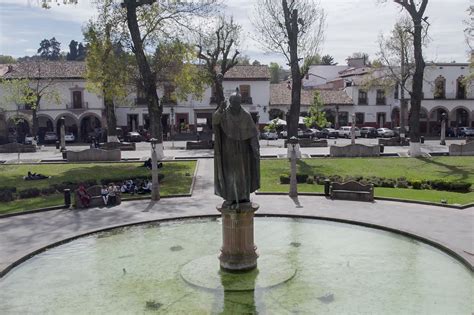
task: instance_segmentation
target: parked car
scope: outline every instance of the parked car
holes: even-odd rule
[[[345,127],[341,127],[338,131],[338,136],[342,138],[351,138],[351,133],[352,127],[350,126],[343,126]],[[356,138],[361,136],[361,133],[358,127],[355,127],[355,136]]]
[[[65,136],[65,141],[70,143],[71,142],[75,142],[75,137],[73,133],[66,133]]]
[[[303,138],[310,138],[308,139],[316,138],[319,131],[320,130],[309,128],[305,130],[304,130],[302,135],[298,137]]]
[[[394,137],[395,135],[394,131],[390,129],[386,128],[380,128],[376,130],[378,131],[377,132],[379,137]]]
[[[26,135],[25,137],[24,144],[29,145],[33,144],[34,137],[30,135]]]
[[[466,127],[459,127],[457,132],[459,137],[470,137],[474,136],[474,128]]]
[[[55,132],[46,132],[44,136],[44,142],[47,143],[53,143],[59,140]]]
[[[125,140],[128,142],[139,142],[143,141],[143,138],[141,134],[137,132],[128,132],[125,137]]]
[[[269,131],[261,133],[261,139],[273,140],[277,140],[278,138],[278,136],[277,132],[273,131]]]
[[[366,138],[376,138],[378,137],[378,133],[376,128],[372,127],[362,127],[360,131],[361,135],[361,137]]]
[[[334,129],[330,128],[325,128],[323,129],[317,133],[317,138],[338,138],[338,131]]]
[[[287,138],[288,132],[287,134],[287,130],[284,130],[280,132],[280,137],[283,138]],[[302,129],[298,129],[298,137],[302,137],[303,135],[303,131]]]

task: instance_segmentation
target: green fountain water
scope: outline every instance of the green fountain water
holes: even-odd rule
[[[258,270],[244,274],[227,274],[220,271],[217,257],[221,238],[220,219],[192,220],[119,229],[82,238],[46,251],[25,262],[0,279],[0,314],[48,313],[55,314],[127,314],[148,313],[181,314],[237,313],[286,314],[471,314],[473,310],[474,282],[472,273],[455,259],[439,250],[414,240],[387,232],[344,224],[312,220],[276,218],[256,218],[255,223],[255,237],[260,256]]]

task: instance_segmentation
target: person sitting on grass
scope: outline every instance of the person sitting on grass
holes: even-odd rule
[[[150,181],[146,181],[143,183],[144,184],[140,186],[138,194],[147,194],[151,193],[152,187],[152,182]]]
[[[121,186],[120,187],[120,192],[123,193],[129,193],[129,189],[126,183],[127,182],[123,182]]]
[[[108,197],[109,193],[108,189],[106,185],[103,185],[101,191],[101,195],[105,206],[106,205],[108,204]]]
[[[81,184],[78,189],[77,193],[80,201],[83,206],[85,207],[89,207],[90,203],[91,197],[88,193],[84,185],[82,184]]]
[[[143,167],[145,167],[149,169],[152,169],[152,160],[150,157],[146,162],[145,160]],[[157,162],[157,168],[159,169],[163,167],[163,164],[161,162]]]

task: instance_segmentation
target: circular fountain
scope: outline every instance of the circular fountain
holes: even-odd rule
[[[222,221],[219,217],[147,224],[97,233],[47,250],[22,263],[0,279],[0,314],[37,313],[68,314],[99,313],[130,314],[147,312],[169,314],[248,313],[288,314],[292,313],[357,314],[416,314],[470,314],[473,309],[473,273],[460,262],[442,251],[418,241],[393,233],[341,223],[304,219],[274,218],[255,218],[255,239],[259,247],[258,268],[245,274],[228,273],[220,269],[218,257]]]

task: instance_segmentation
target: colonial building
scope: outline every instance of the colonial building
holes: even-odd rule
[[[84,140],[90,135],[106,127],[106,123],[103,99],[98,95],[89,91],[86,86],[85,74],[86,68],[84,62],[42,62],[22,63],[5,66],[0,69],[0,77],[7,80],[28,78],[32,86],[36,84],[55,92],[57,97],[46,97],[42,98],[37,112],[39,128],[38,133],[41,139],[47,131],[58,132],[58,122],[61,117],[65,117],[66,131],[72,133],[80,140]],[[184,101],[177,101],[173,94],[174,88],[165,82],[161,82],[158,88],[158,95],[164,100],[163,127],[166,134],[173,125],[177,132],[192,132],[197,122],[208,128],[212,127],[212,113],[216,107],[213,87],[207,88],[201,98],[190,97]],[[224,89],[227,96],[238,87],[243,97],[243,105],[252,115],[257,123],[268,123],[268,108],[270,97],[270,74],[267,66],[236,66],[227,73],[224,79]],[[4,138],[10,136],[10,142],[14,138],[23,139],[26,134],[31,133],[32,121],[32,110],[28,105],[5,101],[7,93],[0,83],[0,132]],[[125,131],[131,131],[148,128],[148,110],[142,94],[135,86],[131,85],[128,100],[120,104],[116,104],[117,125]]]
[[[303,83],[306,89],[311,89],[345,91],[352,101],[353,106],[347,107],[343,111],[339,111],[340,127],[346,120],[347,115],[356,114],[356,125],[361,126],[368,126],[393,128],[400,126],[400,91],[398,87],[389,89],[385,86],[373,84],[368,88],[366,82],[366,76],[374,73],[372,69],[367,66],[361,65],[357,67],[323,66],[314,66],[310,68],[309,75]],[[423,90],[424,94],[421,113],[421,133],[437,135],[440,129],[441,114],[446,113],[449,120],[448,126],[454,127],[474,126],[474,90],[472,84],[465,84],[465,78],[469,76],[469,64],[457,63],[434,63],[426,65]],[[405,93],[409,107],[409,92]],[[407,87],[411,89],[411,82],[407,82]],[[337,77],[333,74],[339,70]],[[408,113],[404,120],[408,121]],[[332,104],[327,104],[329,108]]]

